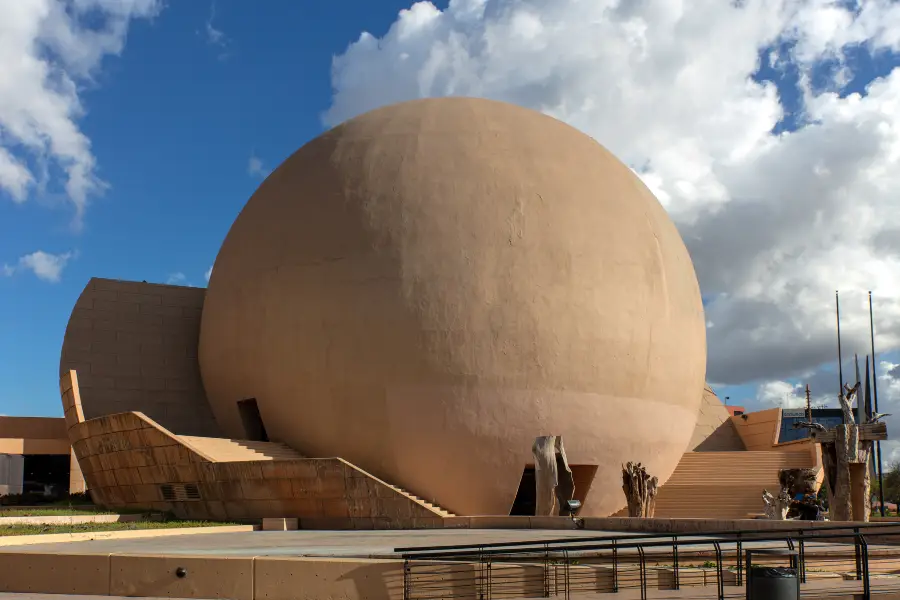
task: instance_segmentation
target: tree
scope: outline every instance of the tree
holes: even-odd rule
[[[900,462],[894,461],[885,466],[883,477],[884,483],[884,498],[886,503],[891,502],[891,503],[900,504]],[[879,494],[877,480],[872,485],[872,494],[877,498]]]

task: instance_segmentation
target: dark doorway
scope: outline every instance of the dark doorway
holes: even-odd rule
[[[23,493],[40,495],[50,498],[62,497],[69,492],[70,459],[69,455],[23,455]]]
[[[536,511],[536,489],[535,468],[531,466],[524,469],[518,490],[512,508],[510,512],[510,516],[534,516]]]
[[[509,516],[534,516],[536,511],[536,478],[534,465],[525,467],[511,511]],[[584,504],[589,492],[598,469],[598,465],[568,465],[572,473],[575,487],[574,498]]]
[[[268,442],[269,440],[257,403],[256,399],[245,399],[237,402],[238,408],[245,433],[245,439],[253,441],[259,441]]]

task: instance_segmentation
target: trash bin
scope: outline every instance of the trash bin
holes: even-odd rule
[[[750,549],[746,551],[746,600],[800,600],[800,582],[798,570],[797,552],[789,550],[761,549],[757,550]],[[781,567],[762,566],[752,564],[752,556],[760,555],[772,557],[783,557],[789,559],[789,566]]]
[[[777,568],[756,566],[751,569],[748,579],[748,600],[799,600],[799,593],[796,568]]]

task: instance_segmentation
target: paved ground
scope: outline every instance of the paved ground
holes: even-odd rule
[[[507,530],[433,529],[429,530],[367,531],[312,531],[219,533],[185,536],[164,536],[148,538],[99,540],[1,547],[0,553],[40,553],[57,552],[67,554],[182,554],[220,556],[310,556],[377,557],[394,556],[393,550],[397,547],[429,546],[551,539],[614,536],[625,535],[621,532],[549,530]]]
[[[394,549],[398,547],[414,547],[557,539],[573,539],[628,536],[627,532],[551,530],[512,530],[432,529],[428,530],[324,531],[232,532],[182,536],[163,536],[143,538],[106,539],[9,546],[0,547],[0,557],[4,553],[122,554],[178,554],[249,557],[256,556],[297,556],[378,558],[395,557]],[[847,552],[851,546],[810,542],[806,545],[808,552],[829,551]],[[667,554],[671,552],[670,545],[647,549],[648,554]],[[687,546],[680,550],[686,558],[693,551],[710,550],[711,545],[703,548]],[[733,545],[729,544],[722,549],[727,553],[733,553]],[[759,544],[783,547],[784,542]],[[873,553],[881,550],[881,546],[870,546]]]

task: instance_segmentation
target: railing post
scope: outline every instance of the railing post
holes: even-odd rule
[[[487,592],[487,575],[485,565],[485,559],[482,547],[478,547],[478,577],[477,588],[479,600],[486,600]]]
[[[861,536],[859,528],[858,527],[853,529],[854,535],[855,562],[856,564],[856,577],[857,581],[862,580],[863,576],[862,570],[863,571],[860,540]]]
[[[673,589],[677,590],[680,589],[679,572],[678,547],[678,538],[675,534],[672,539],[673,539]]]
[[[799,533],[798,550],[798,575],[801,583],[805,584],[806,582],[805,546],[804,537],[804,533],[801,529]]]
[[[543,589],[543,598],[550,598],[550,561],[549,544],[544,544],[545,554],[544,552]]]
[[[715,550],[716,558],[717,587],[718,597],[719,600],[724,600],[724,587],[723,564],[723,558],[720,543],[715,541],[713,544]]]
[[[612,542],[613,569],[613,592],[616,593],[619,591],[618,578],[618,558],[617,543],[615,539]]]
[[[646,571],[645,556],[643,546],[637,546],[637,550],[639,557],[639,574],[640,584],[641,600],[647,600],[647,586]]]
[[[859,546],[861,550],[863,570],[862,576],[863,580],[863,600],[870,600],[871,594],[869,565],[868,544],[863,534],[859,534]]]
[[[564,571],[565,593],[565,599],[569,600],[570,596],[570,573],[569,569],[570,565],[570,561],[568,551],[569,550],[563,549]]]
[[[410,562],[408,559],[404,559],[404,565],[403,588],[403,596],[404,600],[410,600]]]
[[[737,537],[736,546],[737,575],[736,580],[737,585],[739,586],[743,585],[743,556],[742,547],[741,534],[739,531],[736,536]]]

